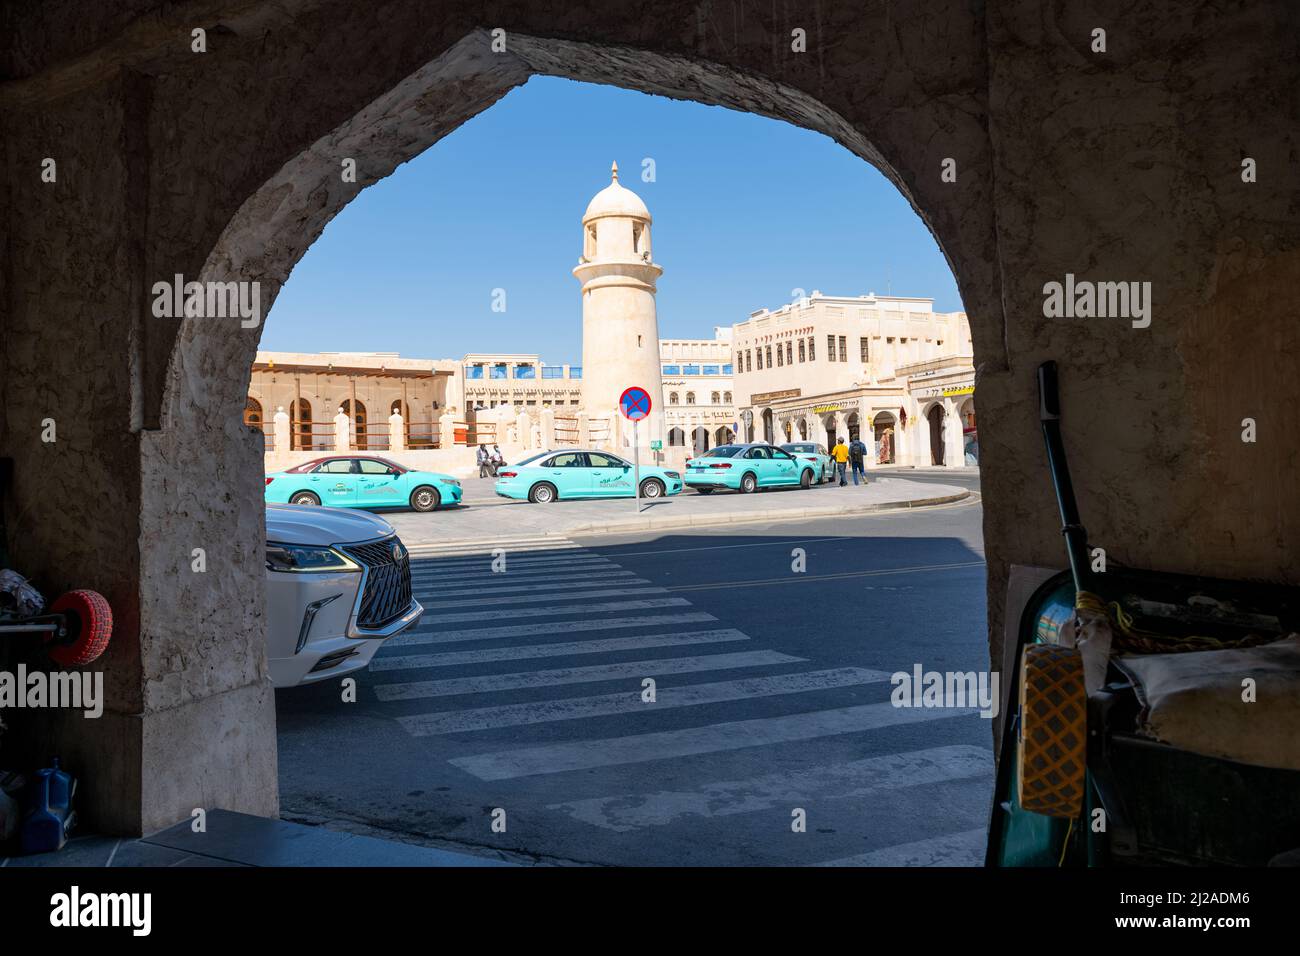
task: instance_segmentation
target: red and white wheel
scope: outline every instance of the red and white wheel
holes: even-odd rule
[[[67,621],[67,635],[65,639],[47,638],[46,648],[52,660],[63,666],[78,666],[90,663],[99,657],[108,646],[112,630],[112,611],[106,599],[97,592],[89,590],[76,590],[60,596],[49,609],[49,613],[64,615]]]

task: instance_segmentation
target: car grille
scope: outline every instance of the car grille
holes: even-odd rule
[[[364,628],[380,628],[404,614],[411,605],[412,591],[408,552],[395,535],[376,542],[342,546],[342,550],[363,565],[366,570],[364,590],[357,616],[357,626]],[[393,552],[395,545],[400,556],[395,558]]]

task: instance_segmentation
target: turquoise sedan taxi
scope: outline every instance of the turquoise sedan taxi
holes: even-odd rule
[[[814,462],[817,467],[817,481],[832,481],[836,475],[836,469],[832,458],[823,445],[811,442],[794,442],[781,445],[781,449],[793,455],[800,460]]]
[[[561,499],[619,497],[634,496],[634,475],[632,463],[608,452],[589,449],[567,449],[542,453],[499,471],[495,491],[498,496],[546,504]],[[640,468],[641,497],[653,498],[680,493],[683,486],[681,473],[643,464]]]
[[[684,483],[701,494],[709,494],[718,489],[729,489],[747,493],[770,487],[810,487],[816,479],[816,467],[814,463],[800,460],[782,449],[768,444],[735,444],[718,446],[686,462]]]
[[[264,493],[266,502],[350,508],[408,507],[419,512],[432,512],[441,506],[459,504],[462,496],[461,482],[446,474],[412,470],[385,458],[357,455],[323,457],[266,476]]]

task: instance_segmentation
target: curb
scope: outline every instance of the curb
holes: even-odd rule
[[[767,522],[819,517],[829,517],[935,506],[965,500],[972,497],[972,492],[964,491],[959,494],[876,504],[835,508],[813,508],[764,513],[749,512],[701,516],[652,518],[584,525],[566,529],[563,535],[597,534],[707,526],[726,524]]]

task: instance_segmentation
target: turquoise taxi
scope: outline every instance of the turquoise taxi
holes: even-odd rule
[[[543,452],[516,464],[503,467],[498,473],[495,491],[498,496],[538,503],[550,503],[561,499],[631,497],[635,494],[633,464],[609,452],[591,449],[564,449]],[[646,465],[640,465],[640,496],[651,499],[679,493],[683,487],[681,472]]]
[[[800,459],[778,447],[766,443],[721,445],[686,461],[684,483],[701,494],[709,494],[718,489],[728,489],[751,494],[761,488],[778,487],[811,487],[817,479],[817,467],[815,463]]]
[[[365,455],[321,457],[265,476],[264,500],[269,503],[352,508],[409,507],[418,512],[431,512],[442,506],[459,504],[462,497],[461,482],[447,474],[413,470],[388,459]]]
[[[812,442],[793,442],[780,445],[780,448],[801,460],[813,462],[817,465],[816,477],[818,482],[831,481],[836,477],[836,468],[833,460],[824,445]]]

